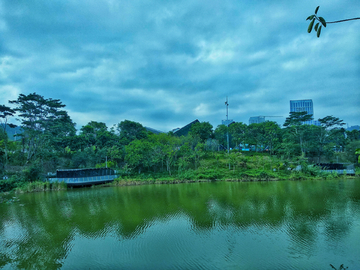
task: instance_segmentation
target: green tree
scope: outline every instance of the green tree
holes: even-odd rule
[[[177,156],[180,148],[180,142],[181,142],[180,138],[169,135],[169,134],[162,133],[157,135],[153,134],[148,137],[151,142],[153,143],[152,148],[153,165],[159,164],[162,168],[165,163],[166,166],[166,170],[171,176],[172,172],[172,168],[174,167],[177,160]]]
[[[346,153],[344,153],[347,160],[352,163],[356,163],[359,161],[358,150],[359,148],[360,150],[360,140],[355,141],[350,142],[346,145],[345,152]]]
[[[67,145],[68,139],[73,137],[76,136],[76,131],[75,124],[67,113],[60,117],[54,119],[48,129],[44,134],[49,142],[54,151],[63,151],[63,150]]]
[[[359,156],[358,157],[358,162],[360,165],[360,148],[357,148],[355,151],[355,155]]]
[[[80,136],[83,136],[88,146],[90,146],[94,145],[101,148],[107,147],[111,147],[116,144],[119,138],[118,137],[114,132],[110,131],[108,131],[106,124],[102,122],[90,121],[87,125],[83,126],[80,130]]]
[[[331,128],[337,126],[342,126],[346,124],[343,121],[336,117],[332,116],[326,116],[326,117],[318,119],[319,123],[320,121],[321,126],[325,128],[326,129]]]
[[[318,162],[321,163],[321,158],[325,153],[327,157],[330,157],[333,152],[333,146],[329,147],[331,142],[335,144],[336,140],[338,144],[340,143],[343,147],[345,142],[341,143],[341,134],[337,132],[334,127],[338,126],[342,126],[344,125],[343,121],[336,117],[332,116],[326,116],[326,117],[318,119],[320,126],[313,126],[309,132],[311,134],[313,141],[313,147],[312,147],[314,155],[318,156]]]
[[[75,151],[72,156],[71,168],[92,168],[96,167],[97,164],[100,164],[105,163],[106,158],[107,150],[106,148],[99,148],[94,145],[93,146],[87,147],[86,147],[82,150]]]
[[[178,157],[179,155],[178,162],[178,170],[179,172],[183,172],[191,167],[192,161],[191,155],[192,149],[189,143],[187,142],[183,144],[182,144],[179,150],[179,152]]]
[[[283,160],[284,159],[288,160],[292,158],[293,157],[298,156],[301,154],[301,150],[299,144],[295,143],[294,140],[291,139],[293,138],[289,138],[290,133],[286,133],[284,136],[284,138],[280,145],[279,150],[278,148],[278,152],[281,156]]]
[[[69,144],[67,147],[76,152],[83,152],[73,155],[75,163],[78,164],[82,157],[85,150],[88,152],[90,162],[81,161],[82,165],[84,162],[88,166],[96,164],[103,164],[107,158],[108,162],[113,162],[118,165],[124,158],[124,151],[123,147],[119,147],[118,140],[119,142],[119,137],[115,134],[113,130],[109,131],[105,123],[95,121],[91,121],[81,128],[79,136],[71,137],[69,140]],[[92,149],[93,146],[96,151],[90,151],[86,149]]]
[[[304,111],[302,112],[290,112],[290,116],[286,118],[284,125],[286,128],[287,132],[291,133],[297,141],[298,142],[301,150],[301,152],[304,156],[306,151],[305,146],[305,136],[308,126],[309,125],[304,125],[304,123],[313,119],[312,115],[310,114],[306,114],[308,113]]]
[[[117,129],[120,135],[120,144],[123,145],[127,145],[133,141],[136,140],[140,140],[146,138],[148,135],[148,133],[144,127],[139,123],[127,120],[124,120],[117,125]]]
[[[195,170],[199,167],[201,158],[205,155],[204,148],[205,150],[204,144],[202,143],[198,143],[195,148],[191,150],[191,156],[193,157],[194,161]]]
[[[109,158],[109,160],[114,161],[112,162],[116,163],[117,167],[121,164],[120,163],[124,161],[125,155],[125,150],[123,147],[119,147],[114,145],[108,148],[107,149],[107,155]]]
[[[200,139],[201,143],[205,143],[206,140],[213,137],[213,126],[208,122],[198,122],[194,124],[193,124],[190,129],[190,134],[192,137],[196,137]]]
[[[303,130],[304,134],[303,136],[304,140],[303,139],[304,145],[304,149],[306,149],[306,153],[308,157],[313,157],[313,158],[317,157],[319,163],[321,162],[321,158],[326,152],[328,157],[332,155],[328,152],[328,140],[324,135],[324,127],[312,125],[305,125]],[[332,150],[331,148],[331,152],[333,152]]]
[[[0,118],[1,130],[3,139],[2,139],[4,147],[4,156],[5,164],[7,163],[8,159],[8,138],[7,133],[6,131],[7,127],[14,128],[17,126],[11,123],[8,123],[9,118],[14,116],[16,112],[12,109],[11,108],[4,105],[0,105]]]
[[[93,141],[96,141],[96,138],[99,137],[100,134],[106,131],[107,131],[107,127],[105,123],[102,122],[90,121],[87,125],[83,126],[80,130],[80,134],[90,137],[89,140],[94,139]]]
[[[356,129],[350,131],[346,131],[347,140],[349,141],[353,141],[358,140],[360,139],[360,131],[358,130],[354,130]]]
[[[241,122],[235,122],[237,123],[232,123],[229,127],[229,132],[231,136],[232,140],[236,146],[239,146],[240,144],[245,145],[246,134],[247,130],[247,125]]]
[[[225,125],[221,124],[223,125],[218,125],[214,132],[214,137],[217,141],[218,139],[219,144],[225,149],[227,148],[227,135],[229,131],[229,128]],[[229,139],[230,141],[230,138]]]
[[[267,121],[263,123],[261,123],[264,127],[264,142],[270,152],[271,155],[274,154],[274,151],[276,147],[280,141],[281,129],[279,125],[275,122],[271,121]]]
[[[334,128],[330,130],[329,141],[329,142],[333,143],[337,150],[338,151],[343,152],[345,148],[346,142],[347,144],[346,136],[346,132],[344,128]]]
[[[259,151],[261,149],[262,143],[264,139],[264,132],[263,127],[261,124],[257,123],[253,123],[247,126],[246,141],[249,146],[253,146],[255,150],[255,151]]]
[[[125,160],[129,167],[133,169],[133,170],[137,170],[139,174],[145,169],[149,169],[153,164],[152,163],[153,160],[151,154],[152,145],[151,144],[148,140],[144,139],[140,140],[133,140],[130,144],[125,147],[126,154],[125,156]]]
[[[71,120],[66,111],[62,110],[65,106],[59,99],[46,99],[42,96],[34,93],[28,95],[20,94],[17,100],[8,101],[17,106],[14,110],[17,111],[23,132],[22,136],[24,140],[25,151],[27,155],[26,161],[28,162],[37,156],[40,150],[44,150],[51,145],[51,140],[58,129],[61,123],[70,121]],[[72,121],[69,125],[73,125]]]

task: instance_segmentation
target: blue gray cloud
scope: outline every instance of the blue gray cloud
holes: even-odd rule
[[[360,62],[360,21],[329,25],[319,38],[306,32],[308,23],[305,19],[315,8],[313,1],[248,1],[222,0],[172,1],[58,0],[52,1],[0,0],[0,96],[2,104],[22,93],[26,94],[35,92],[47,98],[58,98],[66,105],[70,115],[79,128],[91,120],[105,122],[109,127],[126,119],[139,122],[146,126],[165,131],[182,126],[196,119],[210,122],[216,127],[225,117],[225,98],[229,98],[229,116],[236,121],[248,123],[249,116],[266,115],[285,116],[275,119],[281,123],[289,113],[289,99],[314,99],[315,119],[333,114],[351,125],[360,124],[359,110]],[[319,0],[320,13],[327,21],[359,16],[354,8],[358,6],[357,0],[342,1],[337,0],[331,1]]]

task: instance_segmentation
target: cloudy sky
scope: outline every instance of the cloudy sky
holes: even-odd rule
[[[27,94],[35,92],[47,98],[60,99],[79,128],[92,120],[106,123],[109,127],[126,119],[163,131],[183,126],[196,119],[210,122],[215,128],[226,116],[225,99],[229,98],[229,118],[248,124],[249,116],[284,116],[281,118],[267,118],[282,123],[289,114],[289,100],[313,99],[315,119],[331,115],[341,118],[350,125],[360,125],[360,20],[330,25],[322,31],[321,37],[317,38],[314,32],[307,34],[308,18],[320,4],[318,15],[330,21],[360,16],[359,0],[304,1],[274,0],[125,0],[0,0],[0,103],[9,106],[8,100],[16,99],[20,93]]]

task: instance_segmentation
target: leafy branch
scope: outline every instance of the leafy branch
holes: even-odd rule
[[[344,266],[342,263],[339,268],[334,267],[331,263],[330,265],[331,267],[336,270],[344,270],[348,269],[348,267],[344,267]]]
[[[356,148],[355,154],[358,155],[359,155],[358,158],[358,162],[360,165],[360,148],[358,148],[357,150]]]
[[[326,27],[327,25],[327,24],[344,22],[347,21],[356,20],[360,20],[360,17],[353,18],[335,21],[328,22],[322,17],[317,16],[317,13],[319,9],[319,6],[317,6],[314,14],[309,16],[306,20],[310,20],[310,23],[308,27],[308,33],[311,33],[313,27],[317,34],[318,39],[319,38],[321,33],[322,26]],[[315,24],[315,28],[314,25],[315,21],[318,22]]]

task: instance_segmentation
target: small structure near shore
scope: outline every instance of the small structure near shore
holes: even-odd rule
[[[50,177],[49,180],[51,183],[58,182],[65,182],[69,186],[81,186],[99,184],[110,182],[114,180],[117,176],[115,170],[108,168],[93,168],[89,169],[57,169],[55,177]]]
[[[320,164],[316,164],[316,166],[320,167],[323,172],[332,173],[342,174],[351,175],[355,175],[355,170],[353,165],[345,166],[344,164],[338,163],[318,163]]]

